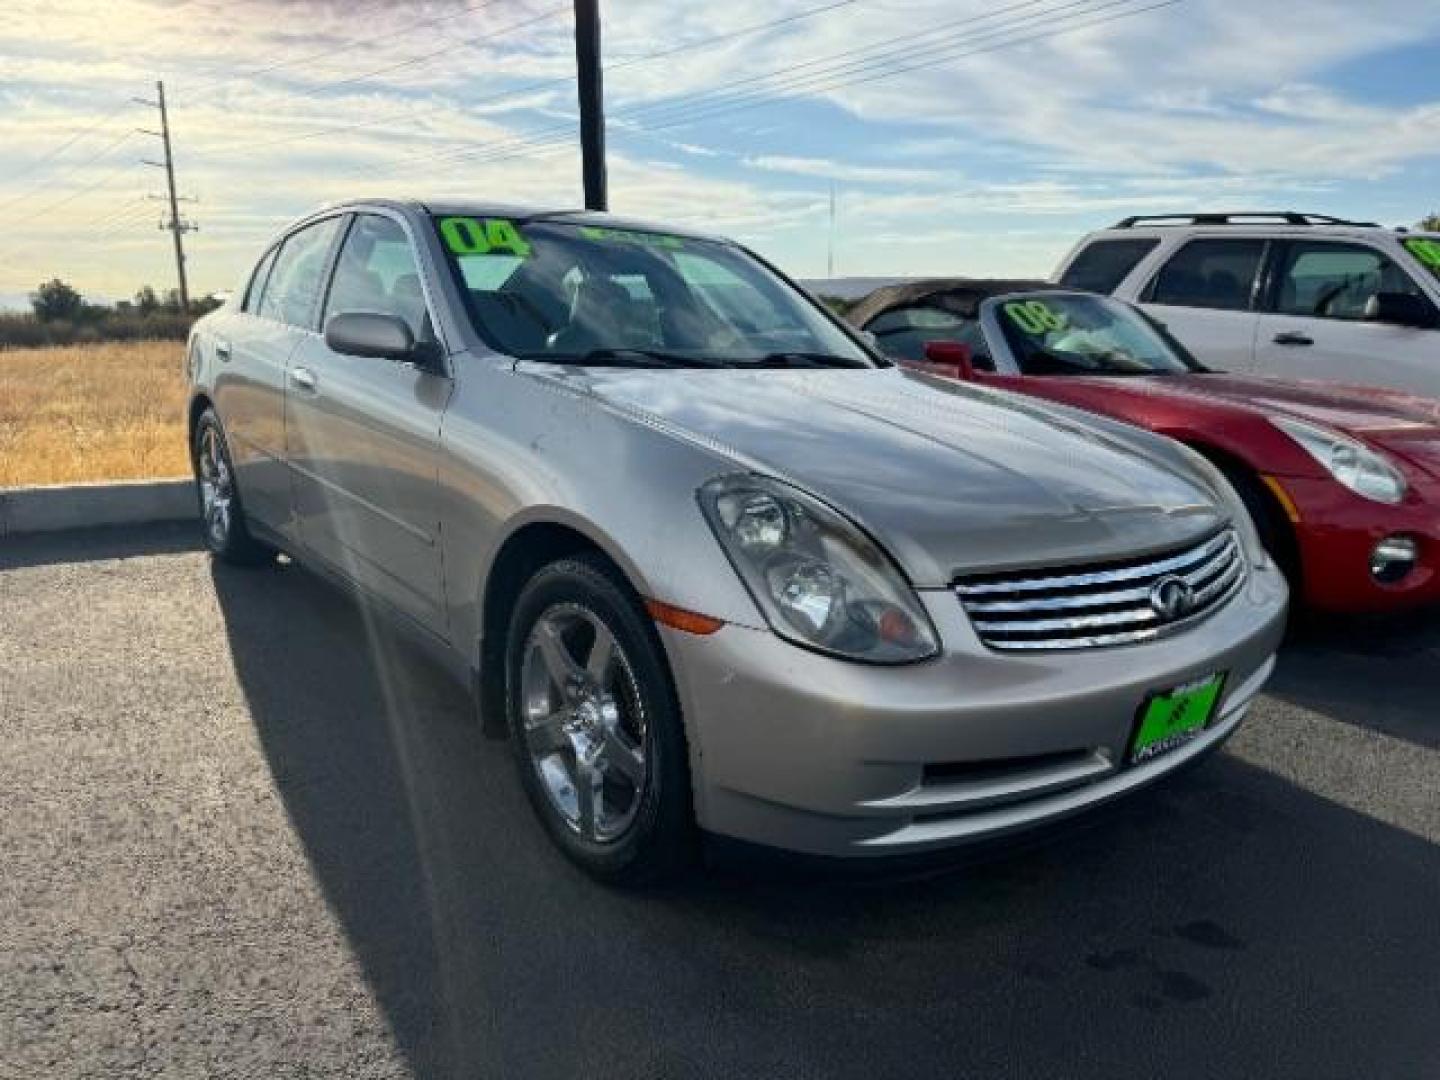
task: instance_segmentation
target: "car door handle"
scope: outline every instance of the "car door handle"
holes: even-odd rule
[[[1290,346],[1310,346],[1314,344],[1314,339],[1300,332],[1282,332],[1273,338],[1274,344]]]
[[[231,345],[227,342],[217,342],[214,348],[215,356],[222,362],[229,362],[232,356]]]
[[[290,381],[297,388],[309,392],[314,392],[317,380],[313,372],[306,368],[298,367],[291,369],[289,375]]]

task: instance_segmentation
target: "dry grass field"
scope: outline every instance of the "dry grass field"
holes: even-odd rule
[[[188,474],[184,424],[185,389],[182,374],[184,344],[172,341],[133,342],[0,351],[0,488],[26,485],[181,476]]]

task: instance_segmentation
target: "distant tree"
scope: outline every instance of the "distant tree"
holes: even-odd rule
[[[1423,219],[1417,224],[1417,228],[1422,231],[1433,232],[1440,232],[1440,213],[1436,213],[1428,216]]]
[[[161,302],[154,288],[150,285],[146,285],[136,292],[134,299],[134,307],[143,315],[150,315],[159,309]]]
[[[163,302],[163,306],[166,311],[172,313],[181,313],[182,307],[178,289],[173,288],[166,291]]]
[[[30,294],[30,301],[37,320],[43,323],[48,323],[63,320],[72,320],[82,312],[84,304],[81,294],[62,280],[56,278],[40,285],[36,291]]]

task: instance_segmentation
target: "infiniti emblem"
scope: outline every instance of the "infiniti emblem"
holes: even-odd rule
[[[1175,576],[1167,576],[1156,582],[1151,588],[1148,598],[1150,605],[1157,615],[1166,621],[1173,621],[1184,616],[1192,609],[1194,601],[1193,589],[1185,579]]]

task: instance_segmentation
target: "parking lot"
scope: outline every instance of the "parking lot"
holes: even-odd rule
[[[1045,847],[919,879],[837,882],[724,866],[657,894],[611,892],[582,877],[543,837],[520,793],[506,745],[482,737],[464,691],[330,587],[293,565],[248,572],[212,565],[183,528],[6,540],[0,552],[0,1076],[38,1076],[1013,1077],[1436,1077],[1440,1067],[1440,628],[1433,619],[1306,629],[1287,647],[1269,694],[1223,754]]]

